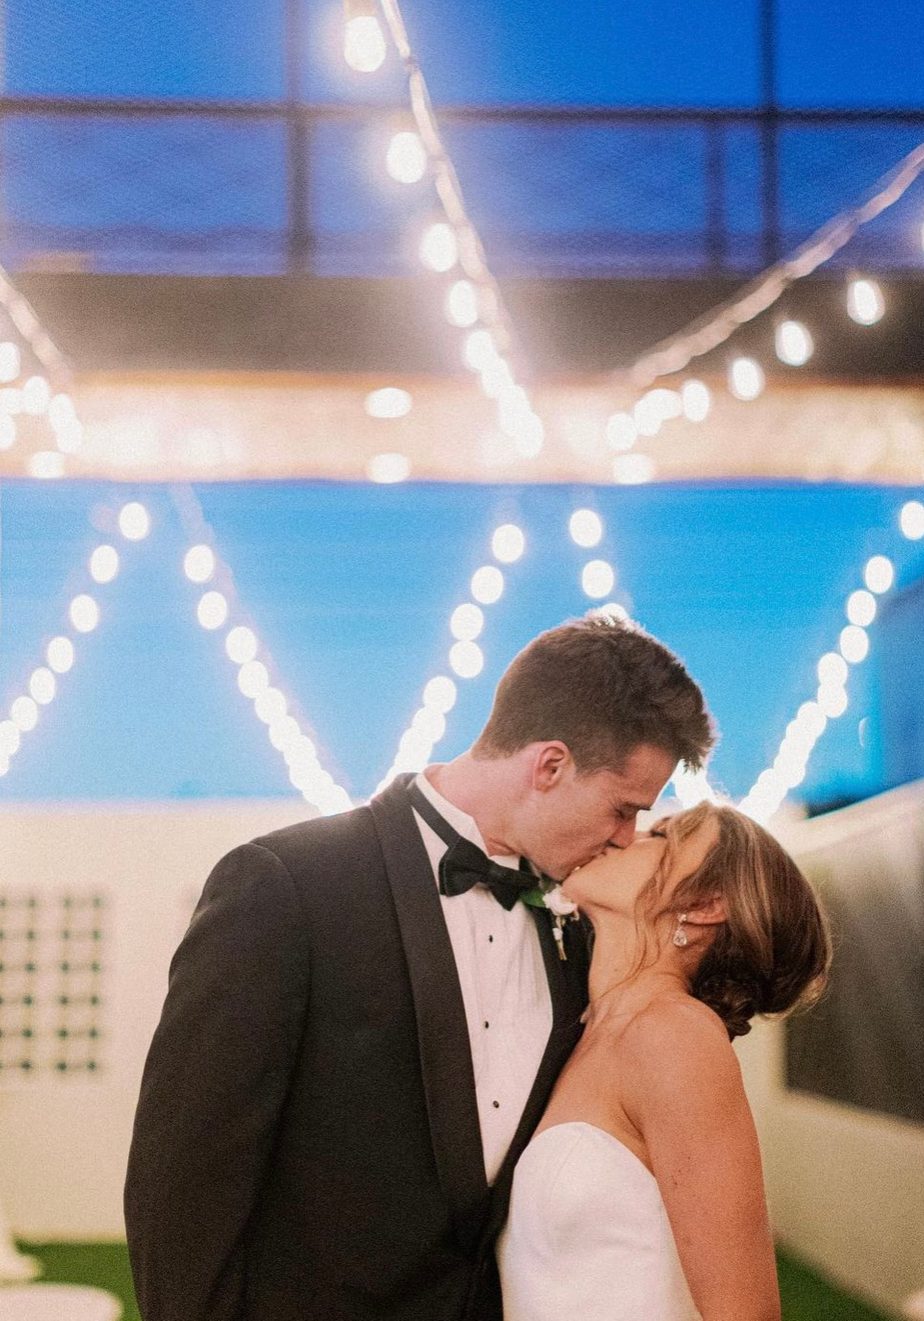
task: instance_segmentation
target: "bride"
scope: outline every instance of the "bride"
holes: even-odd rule
[[[754,1014],[778,1014],[812,1001],[823,989],[830,955],[826,925],[811,889],[789,856],[769,834],[736,810],[704,803],[665,820],[622,850],[610,849],[569,876],[562,889],[594,926],[594,942],[584,1034],[557,1083],[543,1118],[516,1167],[507,1224],[497,1247],[506,1321],[779,1321],[780,1307],[757,1140],[731,1039],[747,1032]]]

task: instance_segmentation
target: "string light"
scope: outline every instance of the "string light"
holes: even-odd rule
[[[446,293],[444,310],[447,319],[452,325],[463,329],[473,326],[478,319],[478,307],[475,287],[468,279],[461,279],[452,283]]]
[[[346,64],[355,71],[363,73],[374,73],[381,67],[386,57],[385,39],[377,16],[375,7],[371,0],[345,0],[344,44],[343,51]]]
[[[386,156],[386,166],[389,173],[395,181],[408,184],[418,183],[423,177],[427,167],[427,155],[419,135],[412,131],[401,131],[394,134],[390,141]]]
[[[865,566],[863,575],[865,584],[870,591],[877,594],[882,594],[890,590],[894,582],[895,575],[894,566],[888,557],[881,555],[875,555],[868,560]]]
[[[591,548],[597,545],[602,539],[604,530],[602,520],[596,512],[584,507],[573,512],[569,520],[569,533],[575,544],[583,548]]]
[[[617,483],[627,485],[637,485],[646,483],[652,480],[655,474],[655,466],[653,461],[648,455],[637,453],[629,453],[616,456],[613,462],[613,478]]]
[[[683,385],[680,393],[683,412],[688,420],[695,423],[704,421],[710,412],[711,404],[711,393],[705,383],[696,379],[689,379]]]
[[[49,707],[60,691],[59,679],[73,668],[76,658],[74,643],[70,637],[62,633],[52,637],[45,646],[44,663],[34,667],[26,684],[27,692],[17,695],[11,704],[9,721],[0,721],[0,776],[8,773],[12,759],[21,748],[21,735],[30,732],[37,726],[40,708]],[[75,633],[87,635],[99,626],[101,616],[100,606],[96,597],[88,592],[80,592],[71,599],[67,611],[68,620]],[[115,547],[107,543],[97,546],[90,555],[86,567],[87,575],[99,585],[109,584],[116,578],[120,567],[120,556]]]
[[[412,397],[408,391],[395,387],[384,387],[371,392],[366,397],[364,404],[365,411],[369,417],[379,419],[397,419],[405,416],[410,413],[412,406]]]
[[[207,544],[198,544],[190,547],[185,554],[183,564],[185,576],[192,582],[199,584],[209,581],[214,574],[216,562],[214,552]]]
[[[792,320],[785,320],[776,327],[775,342],[777,357],[784,363],[791,366],[801,366],[808,362],[814,351],[814,340],[807,328],[799,322]]]
[[[16,427],[14,419],[10,416],[4,414],[0,414],[0,451],[9,449],[16,443]]]
[[[790,790],[802,783],[812,751],[829,721],[841,718],[848,709],[849,699],[846,687],[851,667],[862,663],[868,655],[870,644],[866,627],[874,621],[877,611],[876,594],[887,592],[894,585],[895,573],[892,561],[883,555],[874,555],[864,564],[863,577],[867,590],[857,589],[849,594],[845,606],[848,622],[840,631],[837,651],[824,652],[817,664],[818,686],[814,700],[804,703],[788,726],[773,764],[762,772],[739,805],[740,809],[761,822],[766,822],[775,814]]]
[[[623,411],[617,411],[608,418],[605,428],[605,437],[610,448],[620,452],[630,450],[634,445],[638,436],[638,430],[633,416]]]
[[[900,512],[900,528],[904,536],[910,540],[919,540],[924,537],[924,504],[916,500],[911,500],[904,504]]]
[[[366,473],[369,480],[379,484],[394,484],[406,480],[410,473],[410,462],[405,455],[395,452],[387,452],[372,456],[366,466]]]
[[[847,297],[847,311],[851,318],[859,324],[866,326],[874,324],[882,318],[885,308],[884,299],[880,287],[875,281],[868,279],[854,279],[849,283]]]
[[[254,713],[266,730],[268,740],[285,761],[290,781],[307,802],[326,815],[347,810],[353,805],[349,795],[320,764],[315,744],[291,711],[285,693],[270,682],[269,667],[258,655],[269,659],[267,649],[255,630],[247,624],[232,622],[224,636],[223,654],[237,669],[236,683],[241,694],[253,703]],[[195,586],[218,578],[219,587],[203,593],[196,603],[196,618],[205,630],[216,633],[237,613],[237,595],[231,570],[215,553],[201,506],[190,486],[173,491],[173,497],[191,542],[183,558],[184,574]]]
[[[444,221],[436,221],[428,225],[421,236],[419,251],[421,262],[431,270],[438,273],[448,272],[457,263],[459,255],[458,243],[455,231],[449,223]]]
[[[120,511],[118,517],[118,524],[123,536],[129,541],[139,541],[145,538],[149,534],[151,526],[150,516],[145,506],[138,502],[129,502]]]
[[[750,401],[756,398],[762,393],[765,386],[765,377],[762,367],[755,359],[744,357],[740,357],[733,360],[729,367],[728,384],[730,392],[740,401]]]
[[[612,566],[606,561],[598,559],[590,561],[583,566],[581,577],[582,589],[586,595],[594,599],[602,599],[609,596],[615,584],[615,572]]]
[[[415,712],[408,727],[402,735],[391,765],[377,786],[376,792],[381,792],[400,772],[419,771],[431,760],[434,746],[443,736],[446,727],[445,716],[457,702],[458,690],[455,680],[444,674],[437,674],[424,685],[421,705]],[[504,573],[495,565],[487,564],[475,569],[470,584],[472,597],[477,604],[466,602],[454,608],[450,616],[449,629],[454,640],[448,652],[448,666],[459,680],[474,679],[483,671],[485,660],[483,650],[474,639],[481,636],[485,623],[484,611],[479,607],[496,603],[502,596],[505,586]],[[502,563],[515,563],[524,553],[527,542],[520,526],[507,522],[495,528],[491,540],[492,555]]]

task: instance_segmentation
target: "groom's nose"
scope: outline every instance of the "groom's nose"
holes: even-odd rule
[[[633,842],[636,832],[636,820],[634,816],[631,820],[619,821],[610,837],[610,843],[615,846],[621,848],[625,848]]]

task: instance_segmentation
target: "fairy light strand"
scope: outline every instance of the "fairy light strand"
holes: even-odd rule
[[[791,254],[766,269],[746,285],[743,291],[709,311],[676,334],[660,342],[617,376],[627,379],[635,389],[645,389],[660,377],[681,371],[695,358],[712,350],[727,340],[741,326],[752,320],[775,303],[789,286],[813,272],[832,257],[851,240],[859,228],[874,219],[899,200],[924,170],[924,144],[920,144],[877,182],[872,193],[858,206],[843,211],[825,223]]]
[[[183,558],[183,572],[191,584],[201,590],[196,603],[196,619],[206,631],[224,634],[224,656],[237,667],[237,687],[253,703],[255,717],[266,727],[267,738],[285,762],[291,783],[308,803],[326,815],[349,809],[353,804],[348,793],[321,764],[315,744],[282,690],[270,677],[278,673],[266,643],[244,617],[231,568],[215,550],[214,539],[201,506],[190,485],[172,489],[173,502],[190,543]]]

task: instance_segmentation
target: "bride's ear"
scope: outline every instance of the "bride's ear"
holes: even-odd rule
[[[717,893],[686,911],[686,922],[690,925],[716,925],[727,921],[727,910],[723,896]]]

